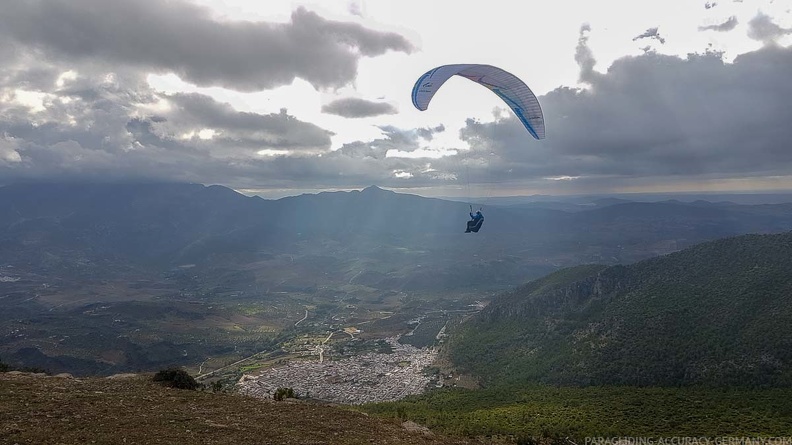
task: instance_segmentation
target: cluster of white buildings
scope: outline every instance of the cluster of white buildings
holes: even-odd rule
[[[295,360],[284,365],[265,370],[256,375],[245,375],[239,381],[238,388],[241,393],[257,397],[270,398],[279,387],[292,388],[298,396],[345,404],[358,404],[398,400],[407,396],[422,393],[430,382],[430,378],[424,372],[425,368],[431,365],[436,357],[436,350],[425,348],[421,349],[399,343],[395,337],[386,339],[393,349],[392,354],[369,353],[341,360],[323,362]]]

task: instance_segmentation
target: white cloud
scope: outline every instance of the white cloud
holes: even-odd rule
[[[398,179],[408,179],[413,177],[413,174],[409,172],[400,170],[397,170],[393,172],[393,176]]]
[[[0,163],[19,163],[23,160],[16,150],[16,145],[14,139],[6,136],[0,138]]]

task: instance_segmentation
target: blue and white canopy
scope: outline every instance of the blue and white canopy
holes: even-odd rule
[[[478,64],[455,64],[441,66],[433,69],[421,76],[415,84],[412,91],[412,100],[415,107],[422,111],[426,110],[435,93],[452,76],[459,75],[484,86],[488,88],[501,98],[513,111],[533,137],[537,139],[545,139],[545,130],[543,114],[537,98],[524,82],[512,74],[494,66]]]

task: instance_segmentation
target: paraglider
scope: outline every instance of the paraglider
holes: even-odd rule
[[[415,84],[412,91],[412,101],[415,107],[422,111],[426,110],[432,98],[441,86],[452,76],[459,75],[486,87],[501,98],[512,110],[531,135],[537,139],[545,139],[545,130],[543,114],[537,98],[522,80],[510,73],[500,68],[488,65],[476,64],[454,64],[440,66],[429,71],[422,75]]]
[[[500,68],[494,66],[481,64],[451,64],[437,67],[423,74],[416,82],[412,90],[412,103],[418,110],[425,111],[435,94],[448,79],[455,75],[461,76],[486,87],[503,100],[511,109],[529,133],[537,140],[545,139],[545,127],[543,113],[538,100],[534,94],[524,82],[514,75]],[[480,209],[474,214],[471,205],[470,214],[471,220],[468,221],[465,233],[478,233],[483,223],[483,216]]]
[[[465,233],[469,233],[472,232],[477,233],[480,229],[483,223],[484,219],[483,215],[480,208],[474,215],[471,205],[470,214],[471,220],[467,224],[467,228]]]

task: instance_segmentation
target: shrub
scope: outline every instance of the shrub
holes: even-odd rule
[[[287,398],[296,398],[296,394],[292,388],[278,388],[273,395],[273,399],[277,401],[281,401]]]
[[[49,375],[52,374],[47,370],[42,368],[34,367],[23,367],[21,368],[12,366],[1,361],[0,359],[0,372],[4,372],[17,371],[28,373],[41,373]]]
[[[210,383],[210,387],[213,392],[218,392],[222,391],[223,387],[223,385],[222,381],[218,380]]]
[[[174,388],[194,390],[199,388],[201,385],[183,369],[176,367],[171,367],[159,371],[154,375],[153,380]]]

